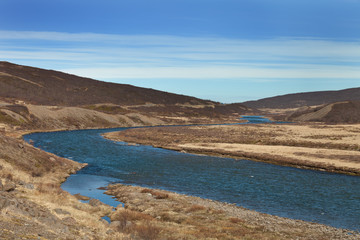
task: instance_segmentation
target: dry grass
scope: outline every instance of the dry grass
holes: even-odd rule
[[[37,218],[36,216],[47,216],[43,213],[50,214],[50,219],[57,219],[67,224],[65,219],[69,218],[72,223],[68,231],[60,235],[55,235],[59,238],[81,239],[86,236],[92,239],[124,239],[124,234],[116,232],[106,234],[109,229],[107,225],[100,221],[102,216],[110,214],[112,207],[108,206],[101,206],[95,207],[78,201],[75,197],[61,189],[60,185],[68,175],[81,167],[81,164],[46,153],[37,149],[21,141],[0,134],[0,179],[12,182],[16,184],[16,188],[12,193],[7,193],[13,202],[25,202],[30,203],[21,211],[15,211],[4,209],[0,213],[0,227],[3,231],[9,229],[7,226],[17,219],[22,219],[21,228],[27,228],[26,225],[35,227],[28,231],[28,235],[35,234],[37,239],[37,228],[45,228],[53,234],[63,230],[56,224],[45,224],[42,222],[45,218]],[[19,239],[20,225],[18,231],[17,229],[9,239]],[[69,213],[65,215],[56,213],[55,209],[61,209]],[[35,213],[35,218],[30,218],[26,215],[28,211]],[[15,209],[23,206],[18,206],[14,205]],[[32,207],[37,205],[36,209]]]
[[[229,221],[232,223],[236,224],[240,223],[244,223],[245,221],[241,219],[235,217],[231,217],[230,219],[229,217]]]
[[[157,199],[166,199],[170,196],[168,194],[153,190],[154,189],[144,189],[140,192],[143,193],[148,193],[155,197]]]
[[[40,182],[37,186],[37,188],[38,192],[42,194],[44,193],[57,195],[59,197],[61,195],[65,194],[65,191],[61,189],[59,184],[52,183],[48,183]]]
[[[144,214],[140,212],[125,209],[121,209],[123,210],[118,211],[114,214],[111,215],[111,220],[114,221],[119,221],[120,223],[120,229],[118,230],[123,230],[127,227],[128,223],[132,222],[145,221],[152,221],[153,219],[150,215]]]
[[[36,149],[30,145],[20,140],[16,140],[6,136],[0,135],[0,159],[2,159],[18,171],[29,173],[33,177],[41,177],[46,175],[50,175],[56,172],[67,171],[74,168],[80,168],[81,164],[46,153],[38,149]]]
[[[291,220],[258,213],[231,205],[202,199],[164,191],[158,190],[169,195],[169,197],[160,201],[146,194],[148,189],[135,186],[130,186],[118,184],[108,186],[108,193],[116,196],[118,200],[125,203],[126,209],[119,209],[114,214],[118,220],[123,221],[122,227],[120,231],[128,233],[136,239],[228,239],[270,239],[274,240],[285,239],[317,239],[326,238],[331,239],[335,236],[343,238],[352,238],[341,230],[337,230],[329,227],[324,232],[324,227],[320,225],[316,226],[312,223]]]
[[[186,211],[188,212],[192,212],[203,211],[207,209],[203,206],[199,205],[193,205]]]
[[[360,125],[335,125],[313,124],[301,125],[289,124],[264,124],[262,125],[238,125],[204,126],[178,127],[133,129],[115,133],[106,134],[105,136],[114,140],[150,145],[181,151],[196,153],[230,157],[251,159],[284,165],[325,170],[353,174],[360,174]],[[299,154],[301,151],[308,154]]]
[[[170,145],[174,145],[173,143],[230,143],[251,144],[272,145],[293,146],[317,148],[339,149],[344,150],[356,150],[360,149],[360,135],[356,133],[360,130],[360,125],[319,125],[313,124],[307,125],[265,124],[267,125],[234,125],[212,126],[181,127],[132,129],[120,132],[104,134],[110,138],[133,142],[137,142],[149,145],[153,144]]]
[[[139,225],[135,225],[132,227],[131,228],[131,232],[135,232],[135,233],[140,239],[145,240],[153,240],[160,239],[159,236],[161,232],[162,228],[156,226],[149,222],[144,223],[146,224]]]

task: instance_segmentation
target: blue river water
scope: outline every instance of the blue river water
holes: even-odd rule
[[[120,204],[97,188],[114,182],[168,190],[195,196],[236,204],[243,207],[265,213],[290,218],[316,222],[336,227],[360,231],[360,177],[280,166],[254,161],[195,155],[141,145],[131,146],[125,143],[104,139],[101,134],[107,132],[124,130],[128,128],[82,130],[45,133],[35,133],[24,136],[25,141],[33,140],[35,146],[59,156],[69,158],[82,163],[88,163],[88,167],[69,177],[62,187],[67,191],[97,198],[113,206]]]

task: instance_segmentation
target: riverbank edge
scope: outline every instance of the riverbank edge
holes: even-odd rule
[[[360,176],[360,170],[344,167],[338,167],[330,165],[318,163],[319,166],[315,166],[316,163],[308,162],[303,161],[303,164],[292,163],[292,158],[285,158],[281,160],[276,160],[269,155],[269,157],[256,156],[256,154],[246,153],[236,154],[232,154],[227,152],[225,153],[208,150],[199,149],[193,148],[194,149],[188,148],[178,148],[174,147],[172,148],[160,147],[156,147],[159,148],[193,154],[211,156],[225,158],[231,158],[237,160],[247,160],[272,164],[281,166],[297,168],[302,169],[312,170],[333,173],[343,174],[353,176]],[[286,159],[290,159],[287,162]]]
[[[117,183],[108,185],[107,194],[114,196],[120,201],[124,203],[126,209],[149,213],[154,218],[161,219],[164,214],[160,213],[162,209],[156,204],[165,205],[167,201],[173,201],[186,202],[184,209],[190,209],[194,206],[201,206],[215,212],[218,211],[225,213],[227,218],[233,218],[240,219],[247,224],[263,228],[268,231],[282,235],[282,237],[287,234],[298,234],[295,232],[299,230],[310,234],[314,234],[319,236],[312,236],[301,237],[299,236],[295,239],[318,239],[323,236],[321,234],[327,235],[328,238],[331,234],[331,239],[356,239],[360,238],[360,232],[352,230],[340,228],[314,222],[288,218],[264,213],[242,207],[233,203],[223,202],[185,194],[159,189],[148,188],[135,185],[130,185]],[[157,199],[157,195],[164,195],[167,197]],[[176,212],[175,208],[168,210],[171,212]],[[176,203],[171,205],[176,206],[181,205]],[[294,239],[290,238],[285,237],[285,239]]]
[[[355,231],[346,229],[338,228],[318,223],[311,222],[281,217],[274,215],[267,214],[248,209],[229,203],[216,201],[209,199],[202,198],[189,195],[176,193],[177,192],[166,191],[170,194],[177,195],[181,195],[187,198],[196,200],[197,202],[200,198],[202,202],[206,202],[210,204],[215,203],[222,206],[222,208],[227,208],[230,212],[232,208],[233,209],[237,209],[241,211],[245,211],[260,216],[265,216],[272,221],[290,221],[294,223],[294,224],[299,223],[306,224],[304,225],[315,227],[320,227],[328,229],[328,231],[335,231],[333,232],[339,234],[343,233],[346,239],[355,239],[360,236],[360,232]],[[42,132],[49,132],[68,131],[83,130],[100,129],[98,128],[87,128],[85,129],[65,129],[43,130],[39,129],[35,130],[22,131],[21,133],[17,133],[18,139],[20,138],[24,141],[23,136],[28,134]],[[64,178],[60,180],[61,183],[65,182],[69,176],[76,173],[87,165],[85,162],[82,167],[70,173]],[[136,190],[140,186],[132,185],[126,187]],[[178,149],[163,148],[166,149],[178,151],[183,151]],[[111,196],[116,197],[116,195],[108,192],[107,194]],[[212,156],[216,156],[225,157],[224,155],[221,154]],[[112,184],[108,184],[107,188],[111,188]],[[102,129],[112,129],[113,127],[109,128],[99,128]],[[193,154],[205,154],[203,153],[195,153],[195,150]],[[48,153],[42,149],[36,148],[42,151]],[[156,190],[161,191],[165,191],[157,188]],[[127,204],[126,201],[122,203]],[[145,126],[138,126],[141,127],[147,127]],[[153,147],[159,147],[158,145]],[[169,126],[174,126],[172,125],[166,125]],[[76,161],[69,159],[70,160],[76,162]],[[113,141],[115,140],[109,139]],[[125,208],[127,207],[125,204]]]
[[[211,156],[225,158],[231,158],[237,160],[247,160],[267,163],[282,166],[319,171],[324,171],[332,173],[336,173],[354,176],[360,176],[360,169],[357,169],[345,167],[339,167],[327,164],[311,162],[312,161],[298,161],[294,162],[294,159],[285,157],[280,158],[269,154],[256,154],[248,152],[235,153],[224,150],[223,151],[215,149],[210,150],[208,149],[195,148],[172,146],[168,146],[161,144],[150,144],[142,142],[141,140],[128,142],[125,140],[111,135],[117,132],[108,132],[101,135],[105,138],[112,141],[125,142],[129,144],[139,144],[144,145],[151,146],[155,148],[159,148],[169,150],[186,153]]]

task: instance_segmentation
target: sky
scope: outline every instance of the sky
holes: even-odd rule
[[[24,65],[56,70],[104,81],[129,84],[208,99],[225,103],[240,102],[290,93],[329,90],[338,90],[360,86],[360,0],[146,0],[0,0],[0,61],[7,61]]]

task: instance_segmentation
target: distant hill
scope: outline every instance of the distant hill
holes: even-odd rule
[[[349,101],[360,101],[360,88],[352,88],[338,91],[325,91],[311,92],[290,94],[261,99],[256,101],[251,101],[243,102],[242,104],[250,108],[255,108],[259,109],[266,108],[273,108],[271,109],[280,108],[297,108],[305,106],[313,106],[332,103],[336,102]]]
[[[319,107],[305,107],[299,110],[288,116],[287,120],[294,121],[312,121],[330,123],[360,123],[360,101],[346,101],[344,102],[340,102],[329,104]]]

